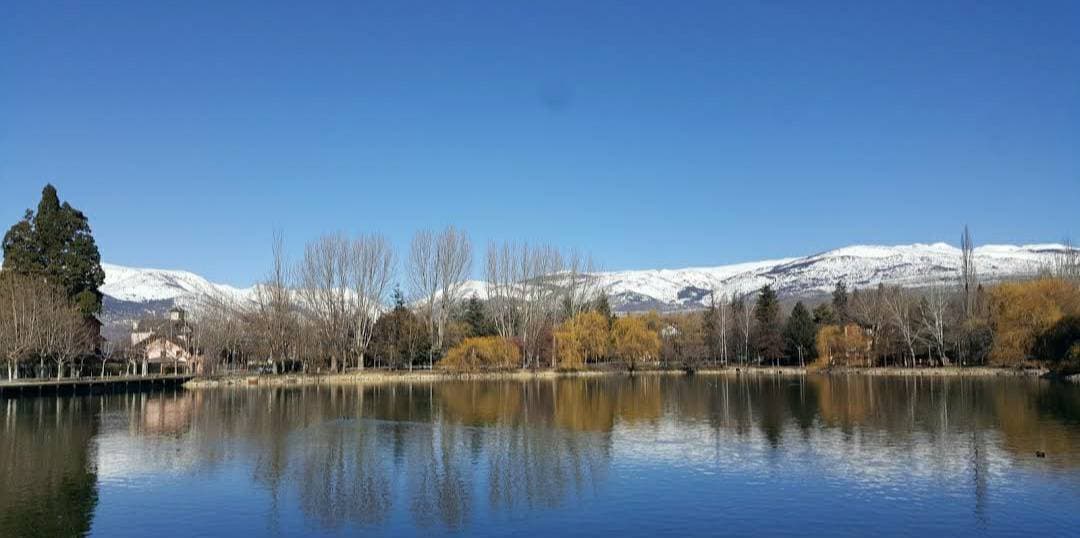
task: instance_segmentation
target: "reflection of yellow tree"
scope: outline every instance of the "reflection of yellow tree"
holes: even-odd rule
[[[843,377],[823,376],[815,379],[817,386],[818,406],[821,417],[828,424],[849,428],[854,425],[865,423],[874,412],[874,405],[873,380],[868,383],[866,378],[851,378]]]
[[[620,420],[630,423],[641,422],[653,422],[660,418],[663,408],[663,393],[661,385],[662,376],[658,375],[632,376],[624,382],[618,384],[617,399],[617,415]]]
[[[999,447],[1014,455],[1017,462],[1032,461],[1037,449],[1049,453],[1046,463],[1072,471],[1080,464],[1080,434],[1072,424],[1080,414],[1080,397],[1075,389],[1036,380],[849,376],[810,376],[799,380],[764,376],[644,375],[513,381],[483,381],[206,391],[74,399],[12,400],[0,410],[0,535],[23,535],[41,529],[52,536],[86,533],[95,502],[93,464],[86,448],[96,433],[96,414],[129,417],[128,430],[120,420],[120,434],[158,437],[162,431],[183,439],[183,450],[197,450],[197,464],[208,465],[230,458],[253,463],[256,482],[284,491],[309,522],[328,528],[385,525],[394,513],[410,514],[418,528],[461,530],[469,524],[477,491],[485,491],[492,510],[558,506],[604,479],[616,438],[623,439],[669,418],[691,433],[704,424],[711,426],[718,452],[731,446],[728,435],[759,435],[774,447],[786,441],[791,427],[802,427],[812,448],[841,455],[894,454],[898,447],[932,448],[913,452],[915,458],[942,457],[945,465],[971,465],[985,471]],[[161,409],[178,410],[181,421],[159,420]],[[975,476],[975,487],[985,489],[989,474]],[[170,424],[165,431],[146,424]]]
[[[585,431],[608,432],[613,427],[615,416],[615,395],[608,383],[594,379],[565,379],[554,382],[553,387],[556,393],[555,416],[554,422],[559,426],[574,431]]]
[[[524,388],[523,383],[514,381],[478,382],[462,381],[439,383],[436,389],[438,401],[444,417],[453,422],[474,425],[489,425],[514,422],[520,414]]]

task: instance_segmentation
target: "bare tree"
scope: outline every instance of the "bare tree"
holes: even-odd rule
[[[434,234],[427,230],[422,230],[415,233],[410,245],[410,253],[408,267],[408,279],[412,297],[419,302],[421,312],[427,323],[431,345],[427,352],[430,369],[432,365],[435,348],[435,337],[437,320],[435,312],[437,296],[440,286],[435,240]]]
[[[1072,241],[1068,238],[1063,240],[1063,249],[1054,258],[1052,271],[1055,276],[1063,279],[1075,281],[1080,281],[1080,249],[1073,245]]]
[[[919,307],[920,320],[923,329],[922,334],[928,345],[936,351],[941,365],[948,366],[950,362],[946,354],[946,344],[945,333],[949,303],[945,289],[937,284],[930,287],[926,294],[920,302]]]
[[[907,361],[909,366],[915,366],[915,344],[918,338],[918,329],[914,313],[914,304],[910,296],[903,288],[897,286],[886,290],[882,300],[890,323],[900,336],[903,341],[907,351]]]
[[[463,287],[472,265],[472,248],[468,235],[450,226],[437,235],[426,230],[415,233],[411,244],[408,268],[409,281],[413,296],[420,302],[421,309],[427,318],[432,347],[429,351],[429,368],[433,365],[435,352],[444,350],[446,326],[453,306],[461,300]]]
[[[514,294],[515,276],[511,243],[505,242],[499,244],[492,242],[488,246],[486,254],[485,288],[486,298],[486,304],[494,323],[496,331],[500,337],[508,339],[516,335],[516,308],[514,304]]]
[[[291,274],[284,250],[284,236],[279,232],[275,232],[272,245],[273,260],[271,269],[265,280],[256,288],[255,299],[255,318],[259,328],[258,334],[268,352],[269,359],[275,373],[283,371],[292,351],[296,331],[295,306],[292,299],[291,287]]]
[[[7,362],[8,379],[17,379],[19,375],[19,363],[28,358],[33,350],[40,347],[47,312],[45,307],[47,288],[43,283],[34,279],[9,272],[2,272],[0,276],[0,347]]]
[[[753,314],[750,304],[751,293],[745,293],[734,299],[732,304],[733,316],[738,337],[742,344],[741,354],[743,363],[747,362],[751,359],[750,348],[750,336],[752,332]]]
[[[578,281],[572,293],[566,290],[565,274],[561,274],[563,265],[562,258],[557,249],[546,245],[532,246],[526,243],[505,242],[501,244],[492,243],[487,250],[487,299],[498,333],[505,338],[516,337],[520,340],[525,349],[522,359],[522,368],[538,364],[540,347],[544,324],[553,323],[557,314],[560,301],[565,301],[569,292],[577,296],[576,301],[581,302],[590,284]]]
[[[375,323],[385,304],[394,270],[394,253],[389,243],[383,236],[373,235],[362,235],[352,242],[348,273],[356,303],[355,308],[354,344],[358,367],[362,370]]]
[[[442,352],[445,342],[445,329],[453,308],[462,298],[463,287],[472,267],[472,249],[471,242],[467,234],[449,225],[436,239],[436,264],[439,295],[436,305],[437,323],[436,347]]]
[[[354,322],[353,307],[354,302],[350,297],[349,277],[350,253],[349,242],[342,234],[326,235],[306,245],[304,257],[299,268],[301,286],[300,295],[317,331],[324,356],[329,356],[331,371],[339,371],[339,365],[345,365],[351,345],[349,332]]]
[[[976,309],[977,293],[978,284],[973,241],[969,229],[965,224],[961,240],[961,289],[963,296],[963,311],[965,319],[969,319],[974,313]]]
[[[574,248],[561,258],[565,266],[562,272],[563,282],[563,300],[566,317],[572,317],[589,308],[599,297],[604,292],[601,288],[597,268],[591,256],[583,255]]]
[[[728,352],[728,343],[731,321],[731,306],[727,295],[723,294],[718,295],[719,290],[714,287],[709,297],[711,302],[710,307],[714,312],[716,324],[716,333],[715,338],[718,340],[714,343],[718,352],[718,357],[722,365],[727,365],[729,359]]]
[[[888,325],[888,312],[884,301],[886,293],[884,286],[879,284],[876,289],[861,291],[857,289],[853,291],[849,303],[850,315],[855,322],[869,331],[871,339],[871,351],[866,355],[870,365],[874,366],[876,360],[886,355],[887,347],[887,341],[884,330]]]

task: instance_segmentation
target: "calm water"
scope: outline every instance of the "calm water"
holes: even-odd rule
[[[822,534],[837,535],[1059,535],[1080,533],[1080,387],[1027,379],[737,378],[701,376],[615,377],[528,382],[459,382],[371,387],[272,388],[0,400],[0,536],[47,536],[352,535],[364,532],[389,534],[550,535]]]

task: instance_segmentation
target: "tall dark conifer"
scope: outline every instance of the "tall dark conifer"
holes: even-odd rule
[[[817,327],[809,310],[799,301],[795,305],[785,325],[784,332],[784,338],[788,356],[795,359],[800,359],[803,365],[817,357],[814,349]]]
[[[5,235],[3,243],[4,259],[3,270],[26,275],[43,277],[64,289],[69,299],[76,303],[84,314],[89,315],[99,312],[101,307],[101,295],[99,288],[104,282],[104,273],[100,264],[100,255],[90,229],[87,216],[67,203],[61,204],[55,188],[51,185],[45,185],[36,213],[28,210],[23,219],[11,227]]]
[[[463,320],[469,328],[470,336],[478,337],[483,336],[490,336],[495,333],[493,324],[487,315],[483,302],[474,294],[465,303],[463,316]]]
[[[783,343],[779,304],[776,294],[769,285],[765,285],[758,295],[754,311],[754,316],[756,324],[755,341],[759,355],[763,359],[770,361],[778,361],[783,355]]]
[[[846,324],[850,321],[849,308],[849,299],[846,285],[843,281],[838,281],[832,295],[832,310],[837,322],[841,324]]]

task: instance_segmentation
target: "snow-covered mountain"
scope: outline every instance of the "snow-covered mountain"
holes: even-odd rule
[[[783,298],[809,298],[829,293],[838,281],[844,281],[851,288],[873,287],[880,283],[916,287],[955,282],[958,277],[961,253],[959,249],[944,243],[891,246],[851,246],[802,257],[695,268],[615,271],[598,273],[600,283],[611,297],[613,307],[618,311],[667,310],[699,308],[707,304],[712,290],[730,296],[753,292],[770,283]],[[103,263],[107,277],[104,285],[106,322],[131,319],[153,312],[160,312],[175,304],[191,307],[201,294],[212,293],[240,300],[252,297],[255,288],[240,288],[213,283],[193,273],[182,271],[131,268]],[[976,268],[981,279],[988,282],[1033,275],[1050,266],[1065,247],[1057,244],[1021,245],[986,245],[975,249]],[[465,287],[465,295],[484,296],[485,283],[471,280]]]
[[[750,293],[769,283],[782,298],[810,298],[830,292],[840,280],[850,288],[874,287],[880,284],[920,287],[957,282],[959,277],[961,250],[945,243],[890,246],[850,246],[804,257],[713,267],[670,270],[605,272],[601,277],[616,309],[624,311],[655,307],[662,309],[698,308],[708,303],[711,289],[728,296]],[[977,272],[981,280],[988,282],[1034,275],[1052,265],[1056,256],[1065,251],[1063,244],[1020,245],[988,245],[976,248],[974,254]]]
[[[134,268],[104,263],[102,267],[106,274],[105,282],[101,289],[104,294],[114,299],[129,302],[139,302],[185,300],[201,294],[213,293],[235,298],[248,297],[254,288],[242,289],[220,284],[215,284],[200,276],[186,271]]]
[[[172,306],[176,305],[192,309],[200,297],[207,295],[220,296],[241,300],[254,296],[254,288],[242,289],[226,285],[213,283],[198,275],[187,271],[134,268],[105,263],[101,263],[105,274],[105,281],[100,291],[104,294],[102,320],[105,324],[107,333],[113,333],[118,325],[152,315],[161,315]]]

